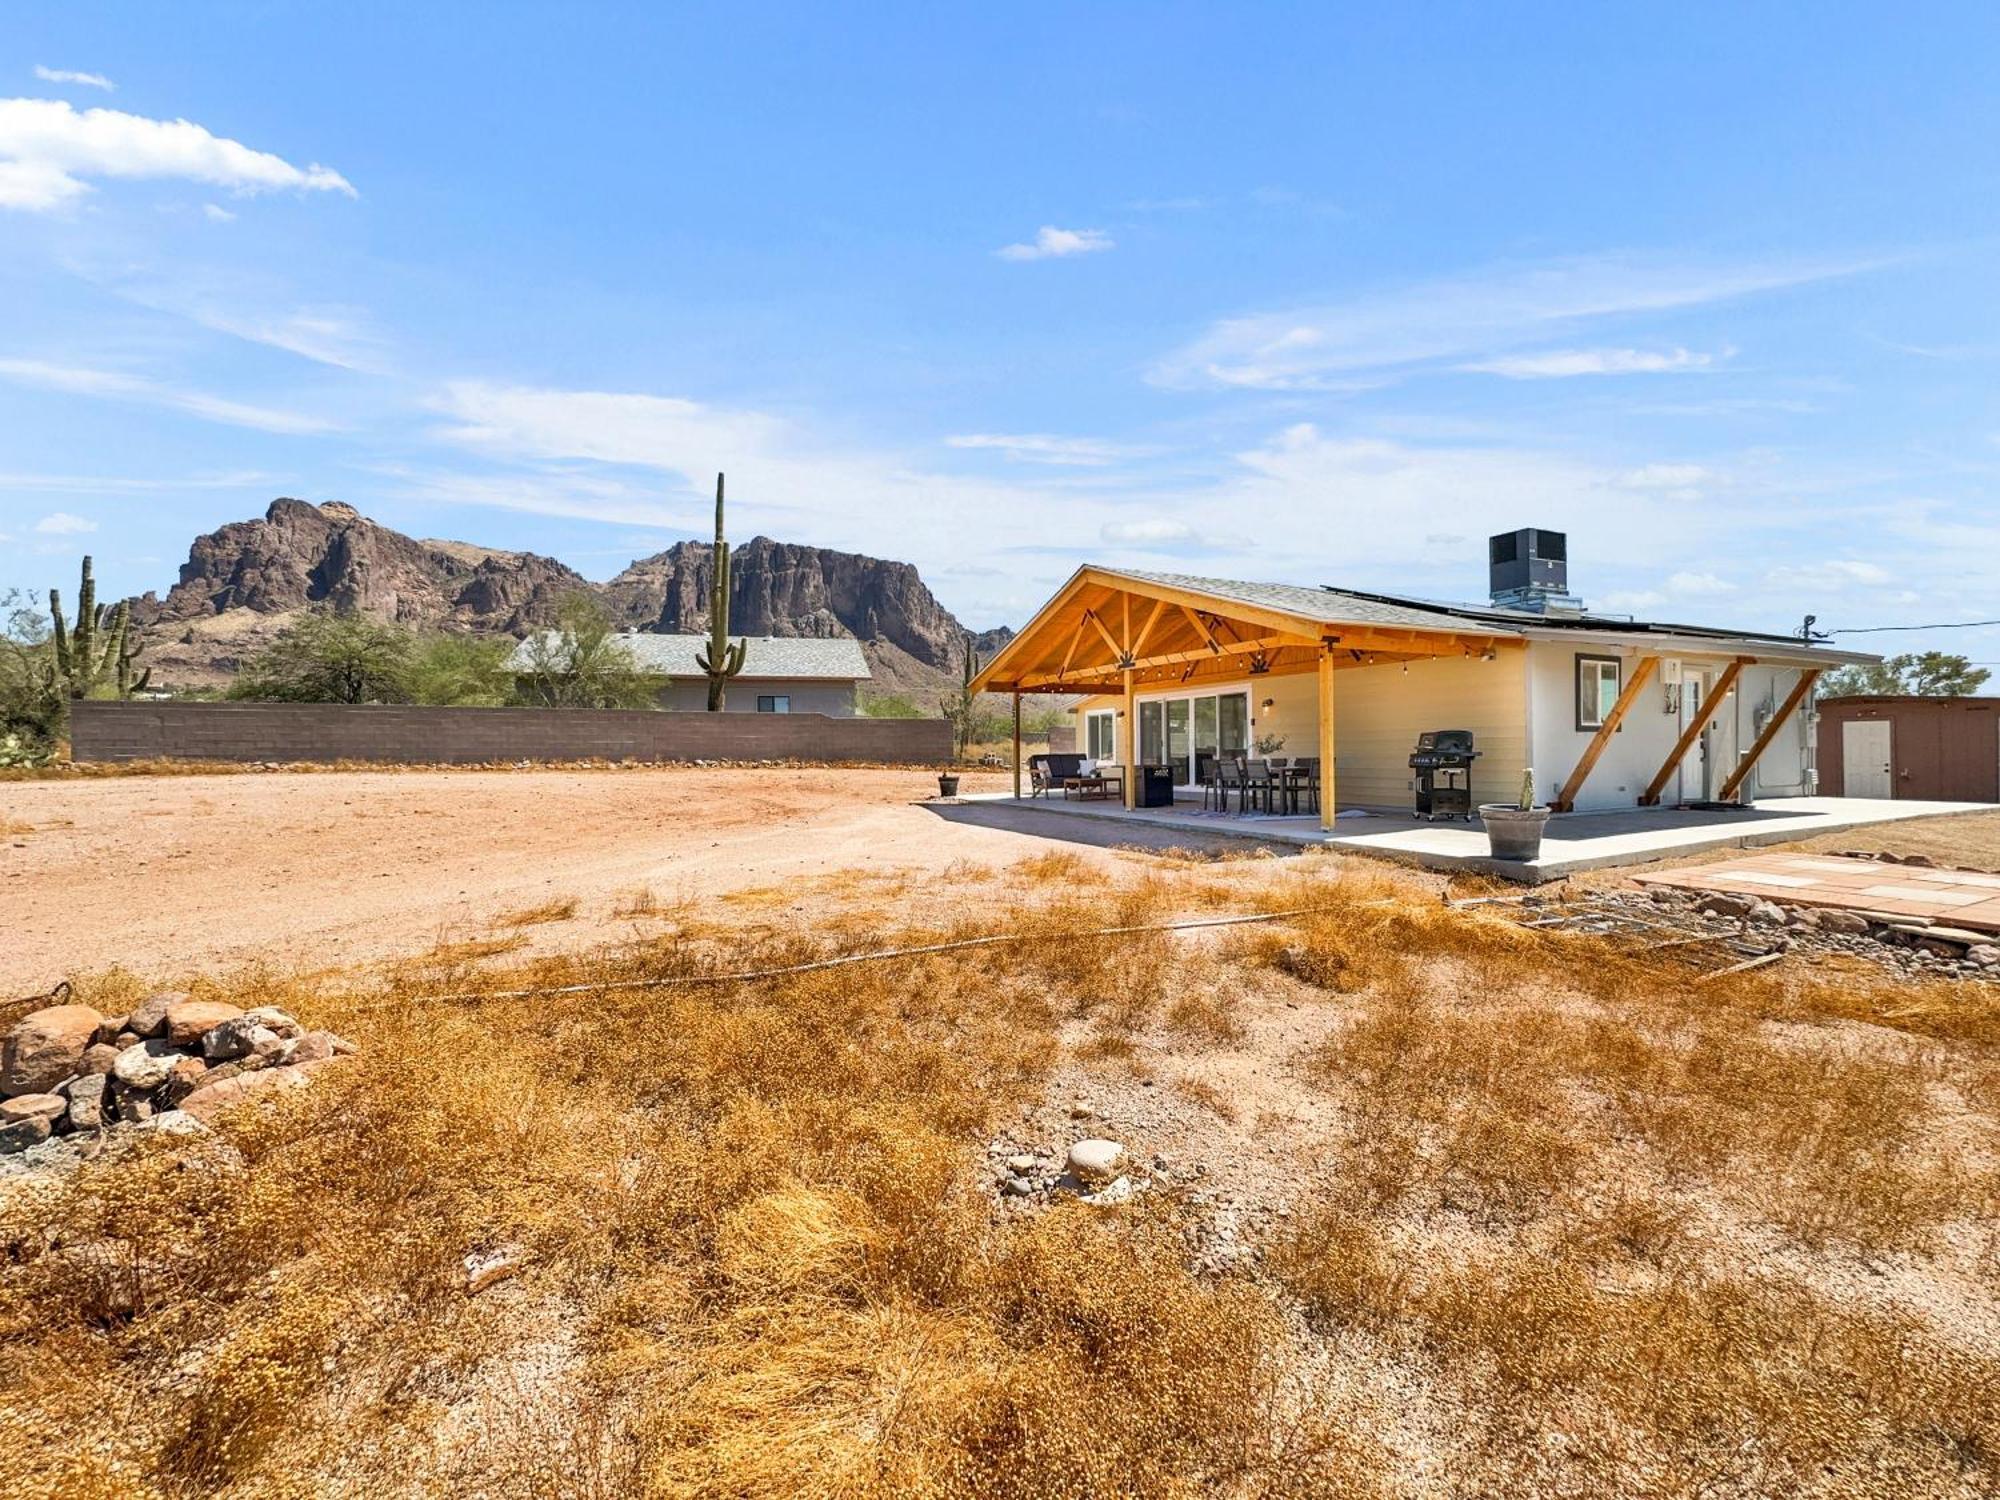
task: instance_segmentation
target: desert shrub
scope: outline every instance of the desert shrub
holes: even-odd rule
[[[308,610],[244,663],[228,692],[230,698],[261,701],[358,704],[409,702],[413,634],[404,627],[357,612],[341,612],[322,607]]]
[[[579,593],[568,596],[559,607],[556,628],[531,635],[523,645],[524,669],[520,674],[515,701],[531,707],[572,707],[598,709],[657,709],[665,678],[640,666],[607,609],[591,595]]]

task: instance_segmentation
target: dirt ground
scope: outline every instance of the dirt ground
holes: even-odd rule
[[[1002,864],[1049,849],[1047,840],[926,808],[936,784],[921,770],[650,768],[619,770],[332,772],[129,777],[0,783],[0,995],[42,992],[63,976],[122,966],[159,978],[253,960],[311,969],[402,955],[485,931],[507,914],[575,897],[574,915],[525,928],[538,948],[593,945],[622,935],[615,914],[643,891],[660,906],[736,893],[797,891],[796,913],[810,921],[814,894],[856,877],[941,871],[959,861]],[[967,775],[964,792],[1004,790],[1004,776]],[[1117,858],[1107,847],[1065,842],[1099,863]]]

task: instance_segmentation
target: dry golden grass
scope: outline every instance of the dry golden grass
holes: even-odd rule
[[[0,1439],[9,1472],[65,1494],[483,1493],[509,1496],[1976,1495],[2000,1489],[2000,1312],[1993,1295],[2000,1036],[1991,988],[1770,970],[1695,988],[1693,969],[1444,905],[1399,874],[1146,865],[1085,883],[1061,860],[1010,867],[1011,900],[899,927],[861,884],[852,921],[762,929],[763,916],[685,910],[669,933],[625,950],[440,971],[434,955],[389,973],[386,992],[260,973],[209,988],[241,1003],[278,1003],[362,1041],[363,1055],[192,1147],[158,1140],[0,1201]],[[1163,1188],[1124,1212],[997,1213],[985,1197],[983,1143],[1046,1091],[1065,1034],[1110,1077],[1140,1066],[1144,1047],[1252,1046],[1258,1009],[1314,995],[1312,1044],[1280,1062],[1335,1121],[1312,1189],[1255,1274],[1193,1272],[1178,1198]],[[1000,930],[1027,941],[745,982],[628,988]],[[1233,904],[1316,914],[1225,935],[1095,934]],[[1235,1121],[1238,1100],[1194,1075],[1157,1091],[1197,1115]],[[522,1258],[519,1278],[468,1299],[463,1257],[502,1249]],[[114,975],[79,996],[116,1009],[145,987]],[[1238,1132],[1264,1145],[1283,1125],[1263,1108]],[[500,991],[579,983],[588,993],[509,1000]]]
[[[575,917],[579,908],[579,901],[573,897],[554,898],[534,906],[505,913],[497,919],[499,925],[519,927],[567,921]]]

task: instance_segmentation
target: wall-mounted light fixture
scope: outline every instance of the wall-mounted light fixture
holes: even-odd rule
[[[1275,700],[1272,698],[1267,698],[1261,701],[1260,707],[1262,711],[1269,711],[1275,707]]]

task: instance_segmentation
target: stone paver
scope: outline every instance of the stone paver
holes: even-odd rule
[[[2000,932],[2000,876],[1979,872],[1919,868],[1857,858],[1764,855],[1707,866],[1634,875],[1640,883],[1698,890],[1735,891],[1774,897],[1792,905],[1845,908],[1908,918],[1942,921],[1956,927]]]

